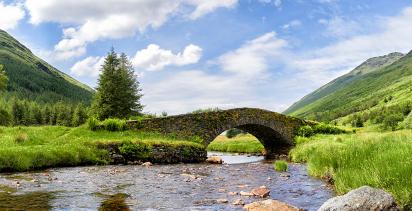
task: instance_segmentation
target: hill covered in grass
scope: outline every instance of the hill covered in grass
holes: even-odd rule
[[[406,55],[399,53],[393,53],[383,56],[369,59],[349,73],[338,78],[325,85],[301,99],[290,107],[284,113],[293,116],[321,121],[330,121],[348,116],[353,116],[361,113],[364,122],[371,119],[371,114],[384,113],[389,109],[391,114],[398,112],[407,115],[410,111],[410,100],[412,100],[412,51]]]
[[[89,87],[81,83],[62,72],[61,72],[49,64],[36,56],[25,46],[8,34],[8,33],[0,29],[0,64],[4,65],[9,81],[7,91],[6,93],[2,93],[3,97],[8,98],[15,97],[43,103],[53,103],[58,101],[73,102],[71,103],[81,102],[89,104],[91,100],[94,91]]]

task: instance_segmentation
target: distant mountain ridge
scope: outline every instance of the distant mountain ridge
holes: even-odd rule
[[[282,113],[303,118],[308,118],[320,120],[332,120],[366,108],[370,107],[379,102],[387,95],[396,95],[401,91],[403,92],[409,88],[408,84],[412,79],[412,52],[406,55],[397,52],[386,55],[372,58],[367,60],[350,72],[342,76],[335,79],[299,100]],[[400,99],[405,96],[399,96]]]
[[[7,75],[9,78],[7,93],[2,95],[9,97],[14,96],[20,98],[43,102],[56,102],[61,100],[64,101],[90,103],[94,91],[86,85],[79,82],[68,75],[58,70],[46,62],[36,56],[25,46],[6,32],[0,29],[0,64],[3,64],[6,70]]]

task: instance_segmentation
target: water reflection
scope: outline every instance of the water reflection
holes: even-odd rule
[[[100,208],[99,206],[99,211],[127,211],[131,210],[127,204],[126,203],[126,199],[128,196],[127,194],[119,193],[118,194],[112,195],[103,195],[104,199],[105,198],[101,203]]]
[[[0,195],[0,209],[3,210],[50,210],[52,207],[50,202],[54,199],[54,197],[53,193],[47,192],[33,192],[21,194],[12,193],[8,192],[1,192]]]

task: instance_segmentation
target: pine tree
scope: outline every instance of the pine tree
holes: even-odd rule
[[[5,109],[4,108],[0,108],[0,125],[2,126],[6,126],[10,125],[11,121],[11,116],[9,112]]]
[[[72,126],[74,126],[76,127],[86,122],[87,116],[87,114],[84,107],[82,103],[79,103],[76,107],[73,113],[72,122]]]
[[[133,67],[125,54],[122,54],[119,58],[113,49],[108,54],[106,58],[99,77],[98,82],[97,92],[93,101],[92,109],[94,114],[100,119],[104,119],[112,117],[119,118],[126,118],[133,114],[139,114],[143,107],[139,102],[142,95],[139,87],[139,83],[134,73]]]
[[[15,125],[22,125],[24,122],[24,116],[25,111],[22,103],[15,99],[14,98],[12,105],[11,114],[14,126]]]
[[[1,91],[7,88],[7,86],[8,78],[4,69],[4,66],[0,64],[0,91]]]

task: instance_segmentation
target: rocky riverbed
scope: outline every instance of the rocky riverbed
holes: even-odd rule
[[[242,210],[242,204],[263,200],[262,198],[240,194],[249,192],[256,187],[265,186],[270,190],[270,194],[267,198],[275,199],[308,210],[316,210],[327,200],[333,196],[333,193],[323,181],[308,177],[305,165],[291,164],[287,173],[279,173],[274,170],[271,162],[264,162],[262,157],[253,157],[245,155],[232,156],[227,154],[222,156],[226,164],[221,165],[203,164],[182,164],[143,166],[139,165],[62,168],[51,169],[46,171],[0,175],[0,208],[33,209],[44,209],[109,210],[113,207],[122,207],[133,210]]]

